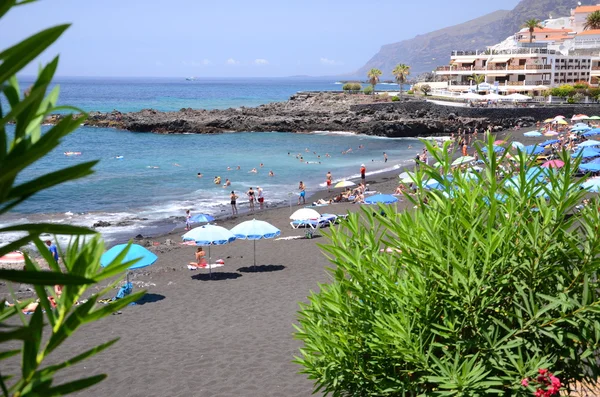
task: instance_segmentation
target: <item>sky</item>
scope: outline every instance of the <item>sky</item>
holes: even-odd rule
[[[396,0],[373,0],[367,1],[343,0],[172,0],[168,1],[158,0],[43,0],[11,10],[0,22],[0,50],[44,28],[64,23],[72,24],[65,34],[35,62],[27,67],[23,74],[34,75],[40,63],[49,61],[60,52],[59,76],[138,77],[279,77],[303,75],[318,76],[335,76],[353,72],[364,64],[384,45],[466,21],[499,9],[512,9],[520,0],[422,0],[418,1]]]

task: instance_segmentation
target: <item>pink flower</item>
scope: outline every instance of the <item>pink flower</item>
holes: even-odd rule
[[[561,384],[560,379],[554,376],[550,376],[551,382],[553,387],[557,388],[558,390],[561,386]]]
[[[548,371],[547,369],[539,369],[539,371],[538,371],[540,375],[546,375]]]
[[[527,387],[529,384],[529,380],[528,378],[524,378],[521,382],[521,385],[525,387]]]
[[[534,394],[535,397],[545,397],[544,395],[544,391],[540,389],[538,389]]]

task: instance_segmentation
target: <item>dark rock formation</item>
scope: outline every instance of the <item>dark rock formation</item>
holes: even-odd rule
[[[462,126],[487,126],[491,124],[499,129],[507,129],[518,125],[528,127],[537,120],[553,117],[558,114],[569,116],[576,113],[600,114],[600,105],[581,106],[571,105],[546,107],[541,106],[522,108],[473,108],[439,105],[429,102],[413,99],[394,102],[373,103],[372,96],[325,93],[303,94],[294,95],[289,101],[263,105],[258,107],[220,110],[197,110],[183,109],[177,112],[161,112],[151,109],[133,113],[91,113],[87,125],[119,128],[139,132],[170,133],[214,133],[230,131],[242,132],[249,131],[308,132],[317,131],[348,131],[365,134],[392,137],[411,137],[453,132]]]
[[[96,222],[91,226],[94,228],[103,227],[107,227],[111,226],[111,223],[106,221],[101,220]]]

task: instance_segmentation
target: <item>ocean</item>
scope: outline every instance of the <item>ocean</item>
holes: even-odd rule
[[[297,201],[297,187],[301,180],[306,184],[308,194],[324,188],[325,175],[330,170],[335,180],[357,178],[360,165],[365,163],[369,174],[392,170],[409,163],[423,145],[416,139],[391,139],[336,132],[316,132],[308,134],[250,132],[242,133],[165,135],[146,133],[137,133],[105,128],[83,127],[66,137],[58,149],[22,173],[21,181],[29,180],[41,174],[93,159],[100,160],[92,176],[44,191],[17,207],[0,221],[4,225],[20,222],[46,221],[90,226],[99,221],[109,222],[112,226],[97,228],[108,241],[124,240],[139,234],[150,236],[165,233],[183,225],[185,210],[218,216],[230,213],[229,194],[233,189],[238,195],[240,211],[247,209],[246,191],[251,188],[263,187],[266,205],[282,205]],[[232,81],[208,80],[203,81],[123,79],[58,79],[61,89],[61,103],[77,106],[85,110],[132,111],[150,107],[160,110],[177,110],[182,107],[223,108],[255,105],[287,99],[298,90],[339,90],[339,85],[332,81],[285,79],[272,80],[262,79]],[[226,188],[213,184],[215,176],[231,180],[231,186]],[[16,236],[1,235],[0,246]],[[80,155],[66,156],[64,152],[80,152]],[[388,153],[388,163],[383,162],[383,152]],[[258,173],[248,172],[255,167]]]

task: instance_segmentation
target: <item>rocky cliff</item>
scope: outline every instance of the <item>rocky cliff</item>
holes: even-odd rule
[[[542,20],[547,19],[551,13],[555,17],[566,16],[570,15],[570,8],[578,6],[574,0],[522,0],[512,11],[498,11],[464,23],[415,37],[415,38],[383,46],[355,75],[364,78],[368,70],[372,68],[378,68],[382,70],[385,77],[391,76],[391,71],[397,63],[404,63],[410,65],[412,77],[424,72],[430,72],[440,65],[449,63],[451,51],[456,50],[482,50],[505,39],[519,30],[526,20],[534,18]],[[583,4],[589,4],[588,0]]]
[[[296,132],[331,131],[348,131],[365,134],[392,137],[413,137],[452,132],[463,126],[495,126],[498,130],[511,128],[516,125],[529,126],[538,120],[553,117],[557,114],[570,115],[585,112],[592,114],[600,114],[600,106],[596,105],[591,109],[583,109],[577,106],[521,108],[469,108],[439,105],[429,102],[414,99],[397,102],[372,103],[372,96],[324,93],[294,95],[289,101],[263,105],[258,107],[220,110],[202,110],[182,109],[178,112],[161,112],[150,109],[132,113],[121,113],[116,111],[109,113],[91,112],[86,125],[117,128],[138,132],[171,133],[206,133],[258,131]]]

